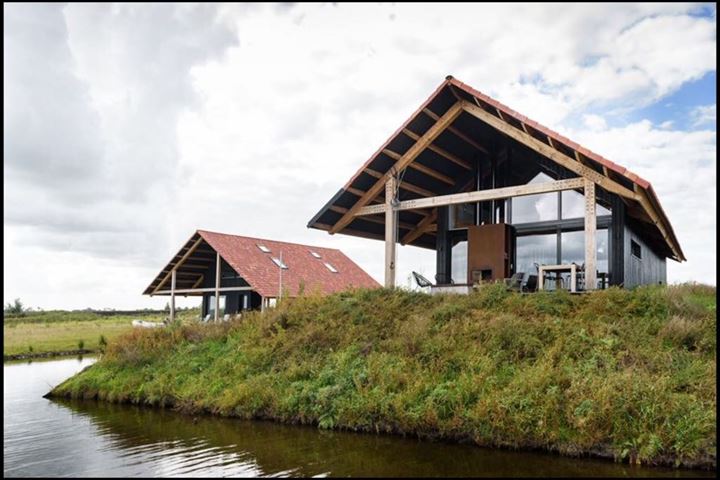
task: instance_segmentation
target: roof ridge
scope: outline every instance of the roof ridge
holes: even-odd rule
[[[246,239],[267,242],[271,242],[291,245],[312,248],[327,250],[331,250],[343,253],[339,248],[325,247],[301,243],[278,240],[266,238],[254,237],[243,235],[232,234],[220,232],[205,230],[201,229],[197,229],[195,232],[199,234],[206,233],[217,235],[222,235],[226,236]]]

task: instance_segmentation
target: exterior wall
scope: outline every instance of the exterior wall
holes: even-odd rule
[[[626,224],[624,239],[624,287],[631,288],[639,285],[650,284],[667,284],[666,271],[666,258],[655,253],[632,228],[632,227]],[[631,240],[640,245],[642,258],[638,259],[632,252],[631,245]]]
[[[251,291],[247,291],[245,292],[221,292],[221,296],[225,296],[225,313],[230,314],[234,314],[243,310],[243,298],[248,296],[248,310],[255,310],[261,308],[262,297],[257,292]],[[210,311],[210,298],[215,294],[211,293],[204,293],[202,299],[202,317],[206,316]]]
[[[225,296],[225,313],[232,314],[236,313],[242,310],[243,300],[243,296],[249,296],[248,303],[250,309],[255,309],[260,307],[260,295],[253,291],[240,291],[238,292],[220,292],[221,296]],[[237,275],[235,271],[223,261],[221,268],[221,278],[220,287],[250,286],[245,280]],[[215,288],[216,270],[214,258],[212,262],[204,272],[204,278],[200,288]],[[209,298],[215,294],[211,292],[203,294],[202,307],[202,316],[205,317],[210,310]]]

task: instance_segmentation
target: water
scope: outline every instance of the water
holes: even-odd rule
[[[315,428],[200,416],[193,417],[160,410],[105,404],[101,402],[50,401],[41,397],[54,385],[94,362],[91,358],[4,364],[4,476],[366,476],[432,476],[436,477],[471,476],[655,476],[713,476],[710,472],[684,471],[635,467],[597,460],[564,458],[547,454],[514,452],[479,448],[474,446],[424,442],[398,437],[320,431]]]

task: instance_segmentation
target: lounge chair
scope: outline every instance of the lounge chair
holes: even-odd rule
[[[422,288],[428,287],[432,287],[433,285],[427,278],[420,274],[412,270],[412,274],[418,286]]]
[[[504,279],[505,284],[508,289],[520,292],[521,290],[522,283],[525,273],[523,272],[517,272],[509,278]]]

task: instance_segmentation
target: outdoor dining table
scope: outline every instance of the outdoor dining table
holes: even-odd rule
[[[577,273],[578,266],[574,263],[569,264],[549,265],[538,265],[538,290],[543,290],[544,280],[544,276],[546,272],[553,271],[557,273],[570,272],[570,292],[576,293]]]

